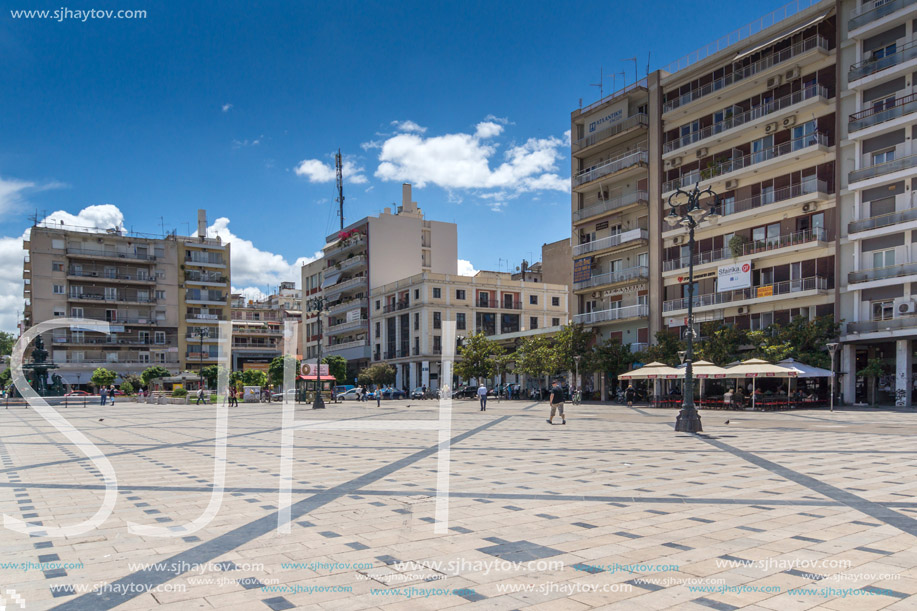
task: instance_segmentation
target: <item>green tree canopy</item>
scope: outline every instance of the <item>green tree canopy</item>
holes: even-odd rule
[[[579,368],[580,373],[594,371],[595,364],[591,358],[592,354],[590,347],[594,337],[591,333],[587,332],[582,324],[567,324],[561,330],[553,339],[554,347],[556,354],[558,369],[572,372],[576,371],[576,355],[581,357]]]
[[[369,366],[362,370],[358,375],[358,382],[362,385],[372,385],[370,384],[382,385],[391,384],[395,382],[397,372],[393,365],[382,363],[378,363]]]
[[[144,386],[147,386],[151,384],[153,380],[171,376],[169,370],[161,366],[150,366],[142,372],[140,377]]]
[[[695,360],[706,360],[720,366],[724,366],[740,358],[740,347],[749,343],[748,332],[733,325],[723,325],[718,322],[708,322],[701,325],[701,335],[707,339],[695,344]]]
[[[462,358],[456,361],[454,368],[454,373],[464,380],[486,378],[495,374],[494,357],[504,354],[504,349],[486,337],[481,331],[466,338],[456,353]]]
[[[14,334],[4,331],[0,331],[0,356],[10,355],[13,347],[16,341]]]
[[[97,387],[108,386],[113,384],[117,376],[116,372],[101,367],[96,369],[95,369],[91,377],[90,382]]]
[[[523,339],[516,352],[516,370],[540,380],[546,376],[552,375],[560,369],[556,350],[551,340],[543,336],[534,336]]]
[[[220,372],[226,369],[219,365],[209,365],[201,368],[201,373],[206,383],[208,388],[215,389],[217,386]]]
[[[254,386],[263,387],[267,385],[268,381],[268,376],[265,372],[258,370],[247,370],[242,372],[241,379],[244,386]]]
[[[126,395],[133,395],[135,388],[129,380],[124,380],[120,386],[120,390]]]
[[[337,384],[347,384],[347,362],[345,358],[337,355],[334,355],[323,358],[322,362],[329,365],[329,373],[335,377]]]
[[[268,378],[271,384],[273,384],[276,388],[282,386],[284,374],[284,356],[277,356],[271,362],[268,371]],[[300,368],[301,362],[300,360],[296,360],[295,365],[294,376],[298,376]]]
[[[11,380],[11,369],[7,366],[0,374],[0,387],[6,388],[10,384]]]
[[[631,352],[629,345],[623,345],[620,341],[614,340],[607,340],[594,348],[591,360],[597,370],[612,377],[617,382],[617,376],[630,370],[633,364],[637,359],[636,355]]]
[[[660,331],[655,334],[656,343],[649,346],[644,350],[637,354],[637,360],[647,363],[656,361],[672,366],[676,366],[681,363],[678,352],[684,349],[684,343],[675,335],[666,331]]]

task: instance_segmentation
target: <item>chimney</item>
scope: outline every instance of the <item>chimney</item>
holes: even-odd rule
[[[412,185],[409,183],[404,183],[402,187],[403,200],[402,207],[402,211],[408,213],[412,213],[416,212],[416,203],[412,201]]]
[[[197,232],[199,237],[206,237],[207,233],[207,226],[206,209],[198,209],[198,228]]]

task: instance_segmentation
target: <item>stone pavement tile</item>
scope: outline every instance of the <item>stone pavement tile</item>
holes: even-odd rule
[[[172,603],[164,603],[156,607],[156,611],[190,611],[202,609],[213,609],[214,607],[204,599],[198,599],[196,600],[188,600]]]
[[[838,597],[823,603],[822,607],[835,611],[872,611],[880,609],[894,609],[897,602],[901,602],[896,599],[883,596],[848,596],[843,598]],[[910,604],[904,607],[914,609],[912,600]]]
[[[783,593],[757,603],[761,606],[776,611],[806,611],[821,605],[823,606],[827,604],[824,598],[813,595],[804,595]]]

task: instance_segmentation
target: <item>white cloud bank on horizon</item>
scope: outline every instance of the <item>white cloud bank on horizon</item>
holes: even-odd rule
[[[476,270],[470,261],[461,259],[458,259],[458,274],[462,276],[474,276],[480,270]]]

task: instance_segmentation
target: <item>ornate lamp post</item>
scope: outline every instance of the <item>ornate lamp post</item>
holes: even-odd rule
[[[199,358],[200,356],[199,375],[200,378],[199,383],[200,384],[199,388],[203,389],[203,367],[204,367],[203,363],[204,357],[203,344],[205,337],[209,337],[209,333],[207,328],[201,327],[198,332],[200,340],[200,349]]]
[[[317,296],[308,300],[307,304],[309,311],[317,311],[318,335],[318,346],[316,371],[317,391],[315,394],[312,409],[325,409],[325,405],[321,393],[322,386],[321,375],[322,349],[323,340],[322,325],[322,314],[324,307],[324,298],[321,296]]]
[[[830,394],[830,411],[833,412],[834,410],[835,378],[835,355],[840,343],[835,342],[831,342],[826,344],[830,355],[831,361]]]
[[[687,342],[684,361],[686,366],[684,385],[683,404],[676,421],[675,431],[693,433],[702,432],[701,420],[694,403],[694,383],[692,363],[693,359],[694,323],[693,309],[694,301],[694,276],[695,228],[703,221],[715,222],[719,216],[716,211],[719,206],[718,195],[709,187],[701,191],[696,183],[694,189],[690,192],[679,189],[669,197],[668,204],[670,210],[665,219],[671,228],[680,225],[688,230],[689,262],[688,291]],[[713,196],[713,206],[708,209],[702,207],[699,200],[702,195]],[[684,214],[679,214],[679,208],[684,208]]]

